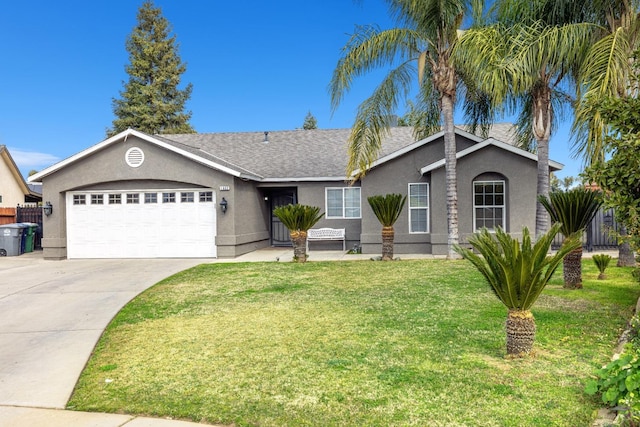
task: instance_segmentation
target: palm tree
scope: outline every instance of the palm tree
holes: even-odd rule
[[[584,231],[600,208],[602,201],[599,193],[581,188],[577,188],[566,192],[553,192],[549,194],[549,198],[540,195],[539,201],[550,215],[553,222],[561,225],[560,231],[566,239],[573,238],[580,240]],[[564,287],[568,289],[575,289],[582,288],[582,275],[581,262],[583,249],[581,245],[565,257],[563,261],[564,281]]]
[[[596,38],[588,51],[580,71],[580,83],[573,127],[574,135],[573,142],[574,154],[581,156],[587,165],[604,161],[607,150],[606,137],[609,127],[599,108],[604,100],[610,98],[624,98],[630,96],[637,96],[638,84],[633,82],[633,68],[637,63],[632,54],[640,46],[640,17],[639,13],[640,3],[636,0],[595,0],[591,2],[583,2],[589,11],[588,15],[591,21],[600,25]]]
[[[307,260],[306,248],[307,240],[307,231],[311,228],[324,216],[324,213],[320,214],[318,207],[296,204],[287,204],[289,205],[280,206],[274,209],[273,213],[289,230],[294,250],[294,260],[303,263]]]
[[[459,36],[457,32],[465,15],[469,10],[469,0],[386,0],[392,13],[397,19],[400,27],[384,30],[370,26],[357,28],[355,33],[343,49],[343,54],[334,71],[330,86],[331,100],[334,110],[338,106],[345,94],[350,89],[355,78],[366,74],[380,67],[393,67],[370,97],[359,106],[349,140],[347,175],[357,179],[364,176],[370,164],[377,159],[384,137],[390,133],[390,119],[397,109],[399,99],[409,97],[415,76],[419,85],[419,92],[416,107],[422,114],[421,126],[416,131],[416,136],[423,136],[440,130],[441,122],[444,132],[448,232],[448,257],[455,258],[457,253],[452,249],[459,239],[458,222],[456,161],[456,146],[454,124],[454,107],[460,77],[451,59],[452,49]],[[470,106],[473,98],[473,91],[467,91]]]
[[[382,261],[393,260],[394,248],[394,225],[401,213],[406,201],[406,195],[396,194],[388,194],[384,196],[378,195],[368,197],[368,202],[377,218],[382,225]]]
[[[535,20],[523,12],[516,16],[508,15],[515,13],[507,6],[514,3],[531,9],[529,2],[523,3],[516,0],[504,0],[498,4],[498,24],[470,29],[464,34],[455,50],[455,61],[459,68],[475,78],[480,90],[491,95],[493,103],[505,106],[508,113],[520,112],[516,123],[520,147],[531,150],[536,148],[538,157],[537,194],[547,197],[550,185],[549,160],[549,140],[557,125],[557,118],[571,98],[570,94],[563,90],[574,77],[589,45],[594,25],[583,23],[551,24],[542,20]],[[536,236],[544,234],[548,228],[548,216],[539,202],[536,206]]]
[[[522,245],[499,227],[494,233],[484,229],[469,238],[469,242],[481,257],[469,249],[456,246],[456,250],[476,267],[485,278],[498,299],[509,309],[506,324],[506,338],[507,355],[520,356],[530,353],[535,339],[536,326],[534,317],[530,310],[557,268],[565,255],[582,244],[576,239],[567,239],[553,257],[547,255],[555,236],[560,229],[560,224],[554,224],[549,231],[538,238],[533,245],[529,231],[525,226],[522,233]]]

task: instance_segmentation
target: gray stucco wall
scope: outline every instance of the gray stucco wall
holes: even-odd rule
[[[444,154],[444,142],[440,139],[371,170],[362,180],[363,196],[362,247],[363,253],[377,254],[381,252],[381,226],[365,199],[376,194],[382,195],[392,193],[408,194],[408,183],[429,182],[429,201],[430,233],[409,233],[408,201],[394,228],[395,232],[394,252],[399,254],[406,253],[431,253],[437,255],[447,255],[447,223],[445,168],[441,167],[432,171],[424,176],[420,174],[420,169],[443,158]],[[462,158],[457,162],[458,185],[458,208],[460,240],[463,244],[473,231],[473,180],[479,178],[484,179],[504,177],[507,187],[507,231],[519,237],[523,225],[533,229],[535,224],[535,206],[537,167],[536,162],[505,150],[490,146]],[[468,140],[458,137],[457,148],[460,151],[472,145]]]
[[[473,182],[479,175],[483,179],[494,179],[503,176],[506,182],[507,202],[506,231],[517,237],[521,235],[522,227],[526,226],[533,232],[535,228],[535,211],[537,188],[537,162],[498,148],[491,146],[462,159],[458,162],[459,224],[461,242],[465,242],[469,235],[474,231],[472,222],[473,196]]]
[[[226,214],[218,214],[218,233],[216,241],[219,258],[234,257],[259,249],[268,247],[270,243],[269,224],[266,214],[267,210],[264,201],[254,182],[248,182],[234,177],[234,184],[229,191],[223,191],[219,192],[218,204],[223,196],[228,201],[228,209]]]
[[[279,188],[288,188],[295,189],[298,199],[298,203],[311,206],[316,206],[320,208],[320,212],[326,214],[326,209],[325,192],[326,188],[345,188],[351,186],[343,181],[321,181],[319,182],[296,182],[288,184],[259,184],[259,189],[264,192]],[[324,216],[313,228],[329,227],[330,228],[345,228],[346,244],[347,249],[360,242],[361,226],[361,222],[359,218],[336,219],[328,219]],[[312,242],[309,247],[310,253],[314,250],[322,250],[326,249],[337,250],[342,250],[342,242],[328,242]],[[363,208],[366,201],[363,197],[360,204]],[[265,215],[269,216],[271,212],[266,212]],[[355,183],[354,186],[359,186],[359,183]]]

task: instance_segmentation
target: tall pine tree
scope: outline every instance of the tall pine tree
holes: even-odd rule
[[[130,64],[125,67],[129,79],[120,93],[120,99],[113,99],[113,110],[116,117],[113,122],[113,127],[107,131],[109,137],[128,128],[132,128],[150,134],[195,133],[189,122],[192,113],[183,111],[191,95],[193,85],[189,83],[182,91],[178,88],[182,75],[187,68],[178,55],[178,46],[175,35],[170,35],[170,24],[162,15],[161,8],[156,8],[151,0],[146,0],[137,13],[137,24],[128,38],[126,43]]]

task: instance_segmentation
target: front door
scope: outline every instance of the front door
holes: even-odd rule
[[[294,188],[290,190],[285,190],[271,193],[270,197],[271,227],[271,246],[280,246],[291,247],[291,243],[289,231],[273,213],[274,209],[280,206],[297,203],[296,192]]]

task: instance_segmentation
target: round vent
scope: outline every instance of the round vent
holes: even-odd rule
[[[136,147],[132,147],[127,151],[125,155],[126,163],[131,167],[135,168],[141,166],[144,161],[144,152],[140,148]]]

